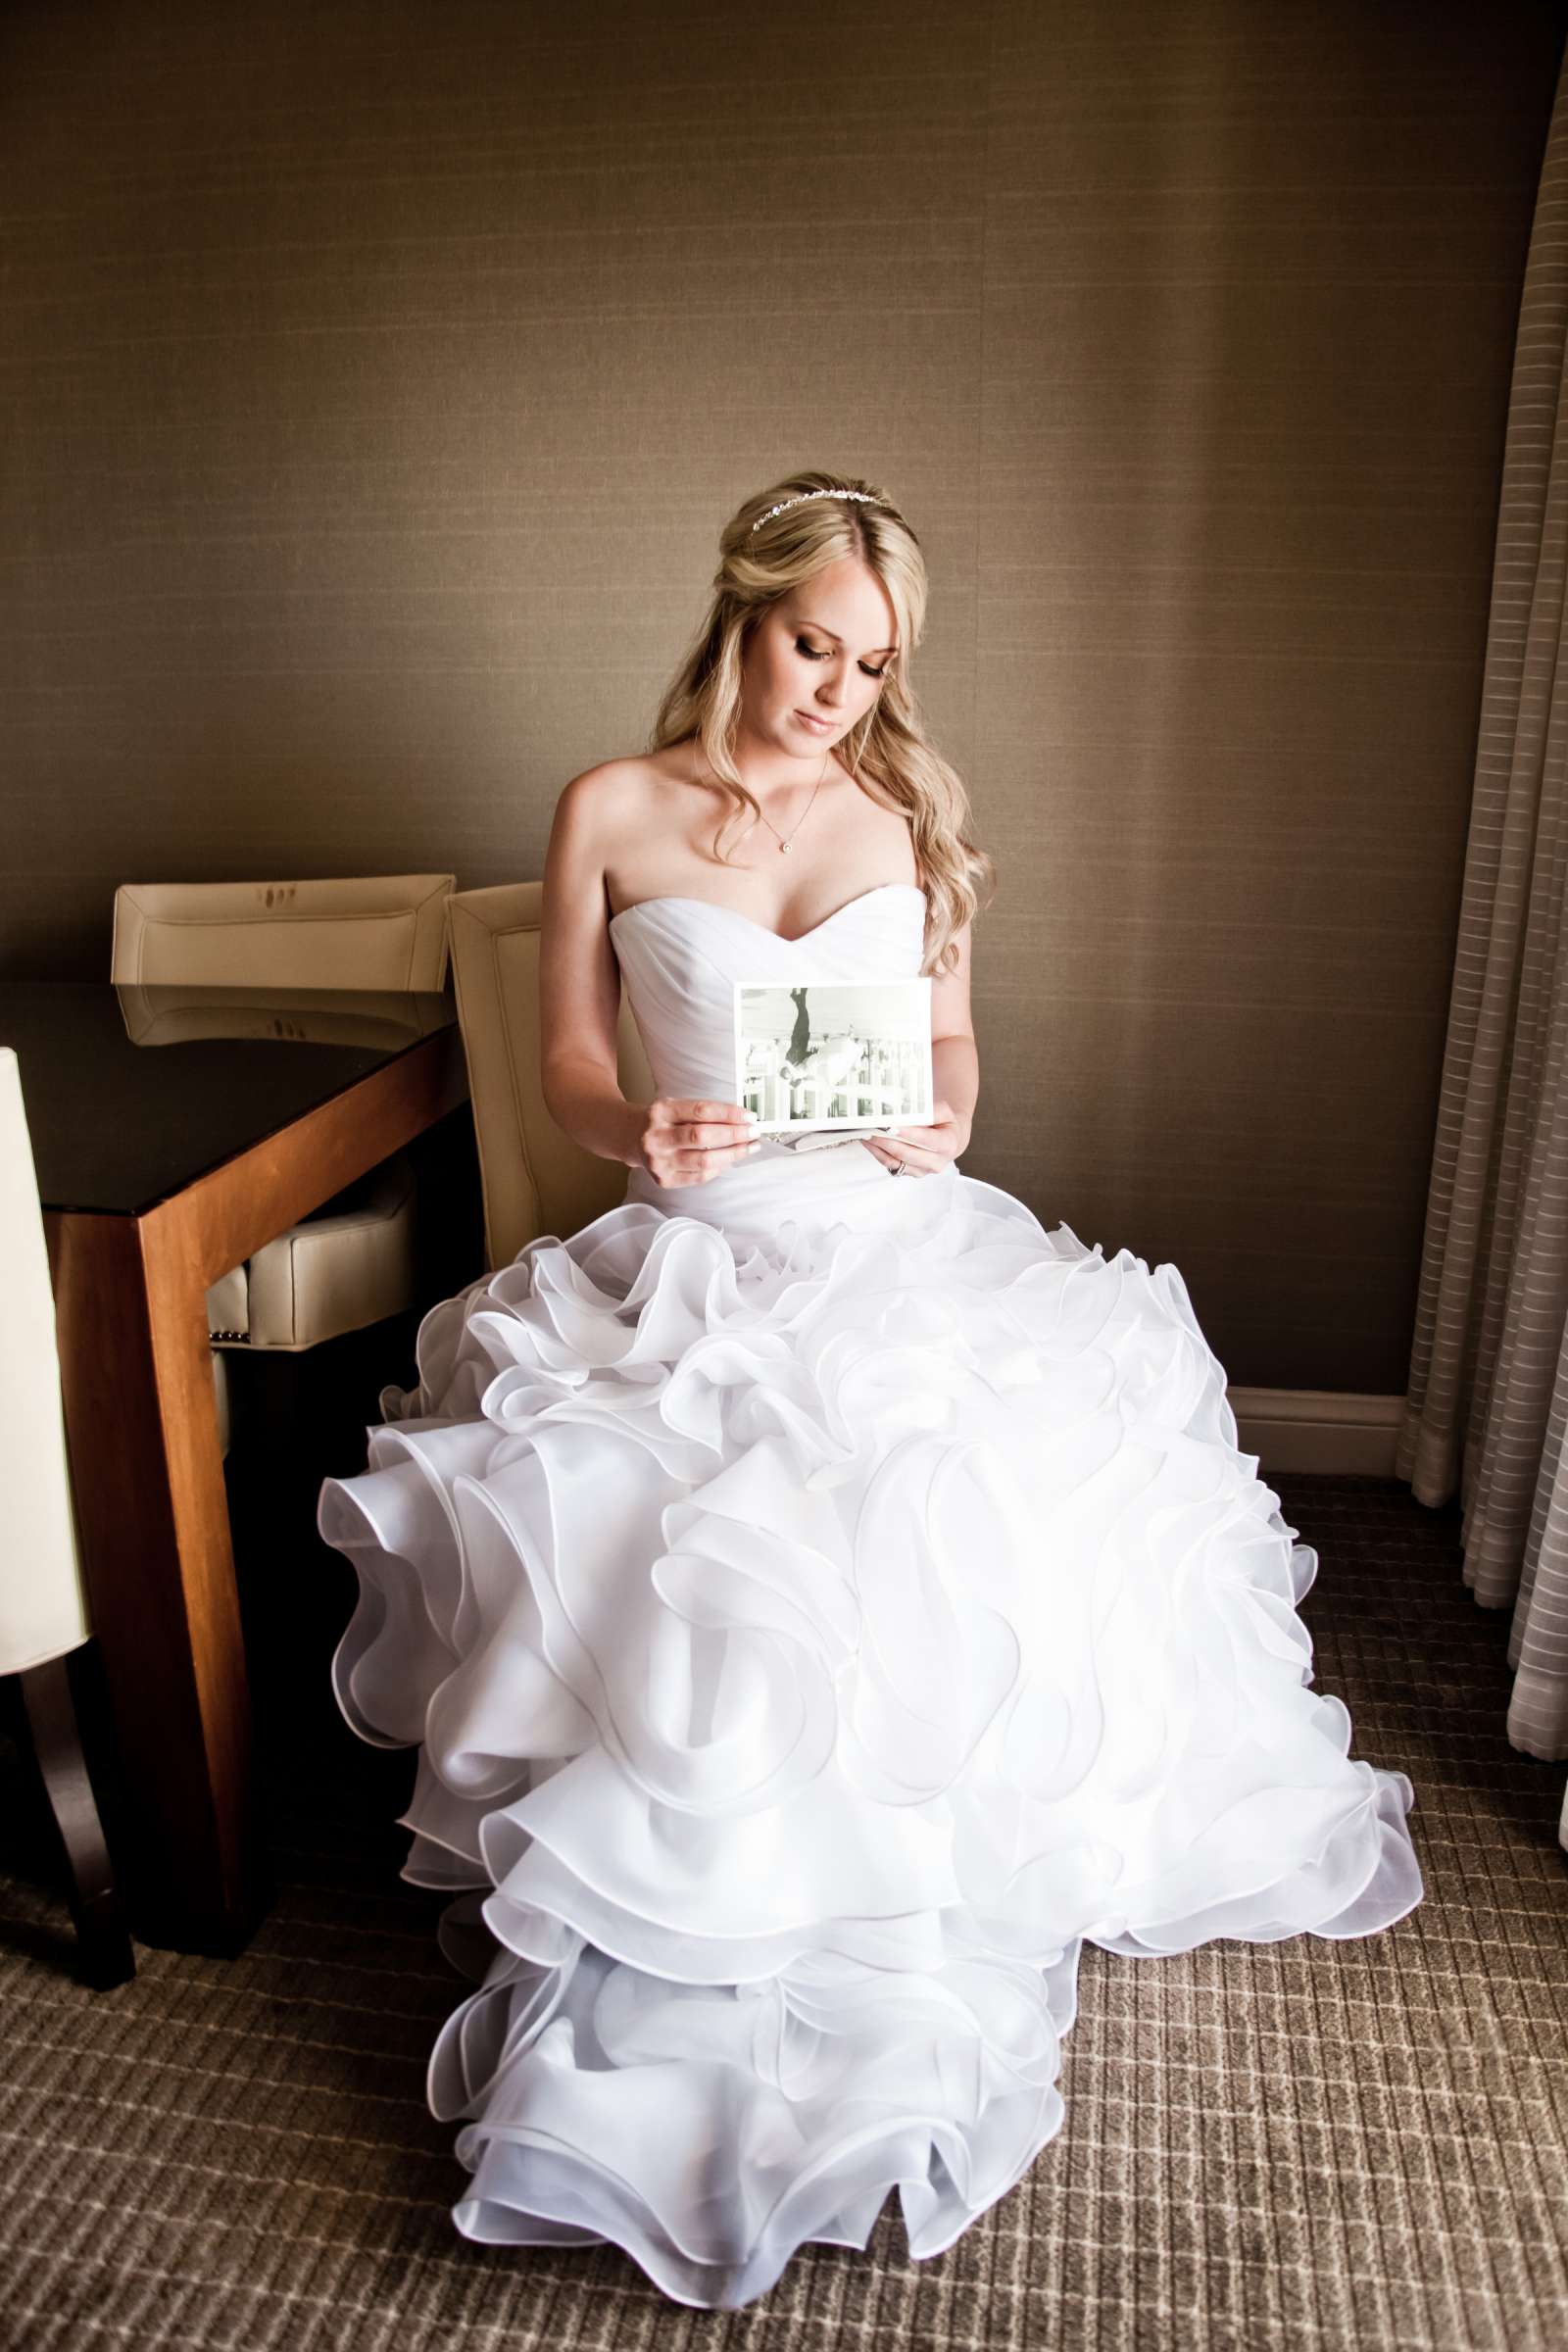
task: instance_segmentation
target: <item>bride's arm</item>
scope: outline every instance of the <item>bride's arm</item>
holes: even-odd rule
[[[610,937],[606,883],[606,842],[635,838],[639,814],[633,783],[611,761],[570,781],[558,802],[545,866],[540,955],[541,1079],[546,1107],[562,1129],[590,1152],[647,1173],[662,1187],[705,1182],[756,1149],[752,1114],[738,1104],[658,1097],[650,1103],[628,1102],[619,1086],[616,1062],[620,977]]]
[[[978,1054],[970,1009],[971,925],[965,924],[955,936],[956,962],[955,969],[934,974],[931,993],[934,1097],[939,1116],[944,1108],[957,1126],[961,1139],[956,1147],[959,1152],[968,1146],[979,1086]]]
[[[902,1127],[885,1139],[866,1140],[863,1147],[888,1165],[901,1156],[916,1171],[930,1173],[967,1149],[979,1085],[978,1056],[970,1010],[970,965],[971,926],[966,924],[955,936],[957,952],[956,967],[932,974],[931,1007],[934,1118],[930,1125]]]
[[[545,863],[540,956],[541,1079],[546,1106],[560,1127],[593,1154],[634,1166],[642,1164],[639,1140],[647,1113],[626,1102],[617,1080],[618,973],[608,928],[603,842],[616,793],[612,775],[591,770],[570,780],[558,799]]]

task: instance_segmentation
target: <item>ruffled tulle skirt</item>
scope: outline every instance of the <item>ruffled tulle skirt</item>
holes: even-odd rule
[[[361,1597],[333,1666],[342,1710],[366,1740],[419,1744],[407,1877],[455,1895],[442,1934],[452,1957],[482,1980],[437,2040],[429,2092],[473,2178],[455,2218],[470,2237],[520,2245],[616,2242],[681,2303],[732,2308],[765,2291],[804,2240],[861,2246],[895,2184],[913,2257],[936,2255],[1016,2182],[1064,2118],[1056,2082],[1083,1940],[1140,1959],[1219,1937],[1356,1936],[1387,1927],[1420,1899],[1407,1777],[1352,1759],[1345,1705],[1311,1689],[1311,1642],[1296,1610],[1317,1567],[1239,1443],[1223,1380],[1175,1267],[1102,1252],[953,1167],[914,1184],[858,1181],[839,1221],[806,1226],[783,1209],[734,1224],[633,1198],[566,1241],[547,1237],[425,1319],[416,1391],[386,1394],[365,1474],[323,1487],[320,1529],[358,1567]]]

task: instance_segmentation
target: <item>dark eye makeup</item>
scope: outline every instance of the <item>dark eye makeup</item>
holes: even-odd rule
[[[809,660],[818,661],[830,658],[828,651],[811,647],[804,638],[798,636],[795,642],[797,650]],[[863,674],[874,679],[882,679],[886,673],[886,664],[881,668],[872,667],[861,662],[858,666]]]

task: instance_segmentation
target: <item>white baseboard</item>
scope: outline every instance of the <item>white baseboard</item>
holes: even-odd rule
[[[1405,1405],[1404,1396],[1334,1392],[1231,1387],[1227,1390],[1243,1451],[1258,1455],[1260,1472],[1291,1471],[1393,1478],[1398,1431]]]

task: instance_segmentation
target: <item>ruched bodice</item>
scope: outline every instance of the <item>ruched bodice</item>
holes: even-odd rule
[[[677,2301],[729,2308],[762,2295],[807,2240],[860,2246],[896,2187],[912,2257],[937,2256],[1018,2181],[1064,2121],[1057,2080],[1084,1941],[1141,1963],[1216,1938],[1354,1937],[1387,1928],[1421,1897],[1406,1776],[1352,1757],[1347,1708],[1312,1687],[1311,1641],[1297,1611],[1317,1565],[1239,1442],[1224,1379],[1175,1267],[1094,1247],[959,1170],[896,1182],[859,1144],[798,1156],[775,1146],[684,1193],[647,1185],[574,1235],[543,1237],[424,1319],[416,1388],[385,1395],[366,1472],[322,1487],[320,1528],[357,1567],[361,1599],[333,1662],[339,1703],[366,1740],[419,1743],[406,1876],[455,1894],[445,1940],[481,1981],[438,2037],[429,2091],[473,2178],[455,2212],[466,2235],[518,2247],[618,2243]],[[867,892],[793,942],[702,900],[652,899],[613,917],[613,942],[660,1091],[729,1100],[733,980],[910,976],[922,960],[922,895],[892,884]]]
[[[922,962],[926,907],[924,894],[912,884],[889,883],[858,894],[806,933],[789,940],[729,906],[688,897],[657,897],[636,903],[611,918],[611,936],[658,1093],[672,1097],[734,1102],[733,985],[738,979],[785,983],[912,978]],[[646,1200],[669,1213],[693,1214],[748,1242],[786,1218],[800,1234],[837,1222],[906,1231],[941,1213],[953,1190],[953,1171],[915,1181],[891,1179],[885,1165],[857,1142],[808,1154],[796,1154],[772,1137],[762,1137],[755,1156],[732,1164],[701,1186],[662,1189],[640,1170],[628,1180],[627,1200]]]

